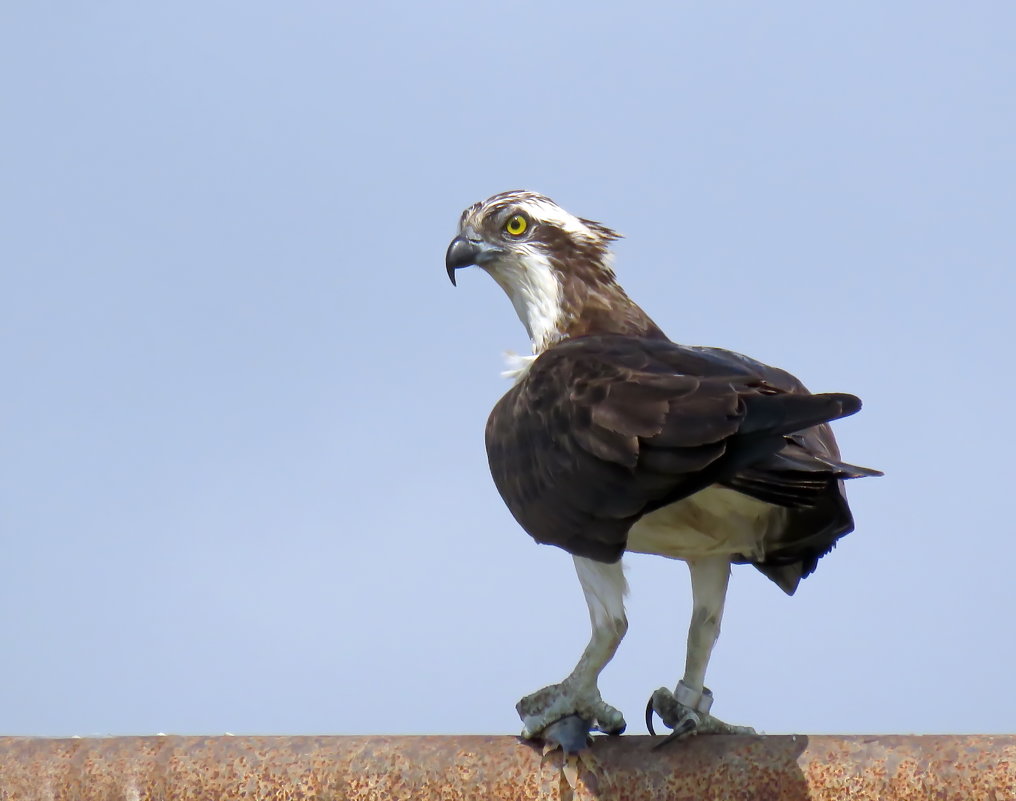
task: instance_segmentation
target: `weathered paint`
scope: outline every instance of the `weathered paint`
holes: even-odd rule
[[[219,737],[162,736],[70,739],[0,738],[0,800],[5,801],[178,801],[253,799],[260,801],[396,801],[530,799],[640,799],[819,801],[847,799],[866,801],[1013,801],[1016,797],[1016,736],[950,735],[904,736],[796,736],[699,736],[653,752],[650,737],[598,738],[590,751],[565,759],[559,751],[545,755],[538,749],[509,736],[377,736]]]

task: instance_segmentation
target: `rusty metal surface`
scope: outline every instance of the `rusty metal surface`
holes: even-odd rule
[[[1016,736],[941,735],[919,736],[701,736],[655,752],[648,737],[598,738],[593,748],[577,757],[548,754],[508,736],[132,737],[70,739],[0,738],[0,801],[232,801],[236,799],[267,801],[426,801],[562,799],[640,799],[803,801],[851,799],[890,801],[1016,801]]]

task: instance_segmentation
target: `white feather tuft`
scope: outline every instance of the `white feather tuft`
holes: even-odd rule
[[[500,373],[503,378],[512,379],[517,383],[525,376],[538,355],[522,355],[512,351],[506,351],[503,353],[506,369]]]

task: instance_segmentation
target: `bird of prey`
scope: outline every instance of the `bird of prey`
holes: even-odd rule
[[[610,245],[619,235],[602,224],[574,216],[541,194],[510,190],[466,208],[446,255],[447,274],[454,285],[458,268],[479,265],[504,289],[532,340],[533,353],[516,372],[515,384],[496,404],[486,425],[486,445],[493,481],[514,518],[537,542],[556,545],[571,553],[591,618],[592,636],[571,675],[522,699],[517,706],[525,738],[551,740],[572,751],[584,746],[590,730],[619,734],[626,726],[622,713],[602,700],[596,682],[627,630],[622,559],[626,550],[684,560],[690,568],[693,602],[684,675],[674,688],[654,691],[645,715],[651,732],[654,711],[673,730],[668,740],[694,732],[749,733],[751,729],[726,724],[709,714],[713,696],[704,683],[708,662],[719,631],[731,564],[752,564],[789,595],[853,526],[842,481],[881,473],[842,462],[828,422],[857,412],[861,401],[849,394],[813,394],[793,375],[729,350],[674,344],[616,282]]]

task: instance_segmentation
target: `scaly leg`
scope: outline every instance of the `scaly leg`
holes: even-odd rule
[[[569,752],[585,746],[585,737],[591,729],[617,735],[624,730],[626,724],[620,712],[602,701],[597,685],[598,676],[613,656],[627,629],[623,600],[627,587],[621,562],[608,564],[576,556],[574,561],[589,610],[592,632],[590,640],[577,664],[569,676],[561,682],[544,688],[520,700],[516,707],[524,725],[522,736],[528,739],[542,738],[558,742]],[[581,721],[580,732],[554,736],[553,724],[573,716]]]
[[[726,724],[709,714],[713,694],[703,685],[711,653],[719,634],[730,572],[730,561],[725,555],[688,561],[691,577],[693,600],[692,620],[689,629],[685,673],[674,692],[662,687],[654,692],[647,709],[647,724],[652,732],[651,717],[654,710],[673,731],[661,745],[677,737],[694,732],[707,733],[754,734],[754,729]]]

